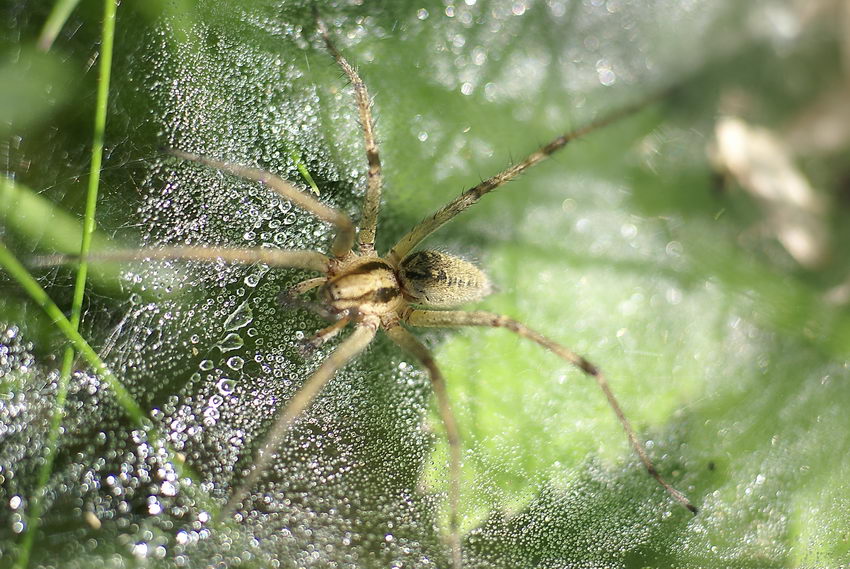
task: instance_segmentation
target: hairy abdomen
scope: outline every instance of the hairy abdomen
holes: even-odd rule
[[[399,274],[403,295],[411,302],[438,307],[449,307],[479,300],[491,292],[490,280],[481,270],[471,263],[462,259],[439,251],[426,250],[416,252],[405,258],[401,263]]]

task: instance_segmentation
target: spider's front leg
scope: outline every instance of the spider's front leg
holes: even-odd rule
[[[314,351],[341,332],[347,324],[357,317],[358,313],[356,309],[348,309],[341,312],[332,310],[321,304],[301,299],[300,296],[322,285],[327,282],[328,277],[318,277],[305,280],[282,292],[279,297],[280,302],[284,305],[297,308],[302,308],[312,312],[326,320],[333,321],[330,325],[320,330],[308,338],[301,341],[300,351],[303,357],[307,357]]]
[[[366,255],[374,254],[374,247],[382,187],[382,170],[378,147],[374,131],[374,123],[371,112],[371,102],[366,85],[359,76],[356,70],[343,56],[334,45],[323,21],[318,19],[317,24],[326,46],[350,81],[353,87],[363,133],[368,167],[367,176],[367,189],[364,201],[358,239],[361,254]]]
[[[511,181],[524,172],[550,157],[573,141],[637,112],[667,95],[668,90],[653,94],[640,102],[622,108],[585,126],[560,135],[530,154],[523,160],[470,188],[431,215],[425,218],[405,235],[393,246],[388,255],[390,262],[399,263],[409,255],[414,248],[431,234],[456,216],[476,203],[485,195]]]
[[[268,470],[277,451],[286,435],[294,423],[311,403],[326,384],[339,370],[366,348],[375,336],[379,322],[373,319],[365,319],[360,322],[351,335],[340,344],[285,404],[274,423],[266,435],[263,443],[255,455],[249,472],[242,482],[235,488],[226,504],[219,514],[227,518],[243,505],[244,500]]]
[[[540,345],[580,369],[595,380],[602,391],[626,433],[631,445],[649,473],[673,498],[693,513],[697,514],[697,509],[686,496],[671,485],[661,476],[650,459],[613,393],[605,376],[598,367],[574,352],[519,322],[506,316],[485,312],[417,310],[412,309],[403,313],[403,319],[414,327],[455,327],[472,326],[505,328]]]
[[[310,194],[301,190],[279,177],[260,169],[226,162],[178,150],[170,150],[170,153],[179,158],[205,165],[241,178],[258,182],[268,187],[293,204],[336,227],[337,233],[331,248],[331,253],[338,259],[346,257],[350,252],[353,246],[355,230],[353,223],[347,214],[321,203]]]
[[[327,274],[331,260],[325,255],[318,252],[306,250],[288,250],[276,249],[191,246],[171,246],[173,247],[130,249],[98,250],[86,256],[86,260],[92,262],[120,262],[154,260],[181,260],[207,262],[227,262],[245,265],[260,263],[279,268],[298,268]],[[47,255],[36,257],[33,264],[37,266],[48,266],[76,262],[80,260],[79,255]]]

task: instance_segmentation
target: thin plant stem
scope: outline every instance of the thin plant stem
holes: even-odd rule
[[[79,4],[79,0],[57,0],[54,4],[52,9],[41,31],[37,44],[39,49],[43,51],[49,51],[53,43],[68,19],[74,8]]]
[[[303,161],[301,155],[296,150],[290,151],[290,156],[293,160],[299,172],[309,185],[313,193],[318,196],[320,195],[320,191],[317,185]]]
[[[34,278],[4,244],[0,241],[0,264],[47,315],[53,323],[92,368],[93,372],[99,375],[113,392],[119,404],[133,421],[143,427],[149,427],[151,423],[145,413],[122,383],[115,377],[95,351],[73,326],[63,313]]]
[[[80,251],[80,262],[77,266],[75,286],[67,332],[73,331],[80,339],[79,330],[88,271],[88,257],[95,228],[95,216],[102,162],[114,39],[116,8],[116,0],[105,0],[102,27],[97,96],[93,129],[93,137],[87,194]],[[73,346],[68,346],[65,352],[42,463],[26,517],[26,527],[17,561],[17,568],[24,569],[28,566],[38,530],[44,505],[43,500],[58,451],[58,439],[65,413],[65,407],[75,355],[75,348],[82,349],[72,340]],[[118,381],[107,371],[121,389],[115,393],[128,404],[121,403],[135,420],[142,422],[146,420],[143,412]],[[59,20],[59,29],[73,8],[74,3],[56,3],[49,24],[55,15]],[[107,368],[86,342],[85,344],[99,364],[88,358],[96,371],[104,372]],[[45,294],[41,302],[43,308],[53,304],[44,304],[45,300],[49,301]],[[58,30],[49,39],[48,48]],[[43,34],[42,40],[48,41]],[[45,33],[49,30],[46,24]]]
[[[120,381],[111,371],[95,351],[82,336],[34,278],[0,240],[0,264],[46,314],[82,357],[91,367],[93,372],[106,383],[120,406],[133,422],[147,432],[149,440],[160,440],[164,439],[156,425],[148,418],[142,408]],[[196,473],[184,463],[183,459],[166,442],[165,446],[170,460],[179,476],[189,478],[195,482],[197,487],[200,479]],[[31,549],[21,551],[15,567],[25,567]],[[219,509],[208,500],[198,504],[199,508],[215,514]],[[48,456],[55,454],[55,448],[49,447]],[[51,432],[49,439],[58,437],[58,433]],[[31,527],[26,535],[30,535]]]

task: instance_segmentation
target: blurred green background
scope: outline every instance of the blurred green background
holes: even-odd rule
[[[850,563],[848,384],[850,261],[845,253],[848,168],[848,8],[841,2],[424,1],[418,2],[334,2],[319,8],[339,48],[359,69],[373,96],[386,183],[377,245],[384,252],[413,224],[461,192],[562,133],[673,85],[679,88],[646,109],[581,140],[464,213],[425,244],[478,262],[497,287],[480,308],[511,315],[590,358],[603,369],[661,472],[701,508],[695,518],[669,498],[641,468],[598,388],[582,374],[502,329],[422,332],[445,371],[464,440],[462,515],[465,567],[837,567]],[[209,499],[223,501],[280,407],[334,345],[304,357],[297,342],[326,324],[311,313],[279,305],[278,293],[306,274],[221,264],[136,262],[93,265],[80,330],[196,473],[196,482],[174,475],[164,444],[139,430],[82,358],[76,366],[30,566],[447,567],[446,528],[447,452],[426,376],[384,337],[335,378],[288,439],[270,473],[235,523],[209,522]],[[330,229],[257,186],[163,155],[168,146],[264,168],[307,188],[306,167],[325,201],[358,217],[366,161],[350,87],[317,38],[311,3],[235,2],[151,2],[118,6],[95,248],[197,244],[327,249]],[[39,263],[40,255],[77,252],[88,177],[101,45],[102,4],[84,1],[72,11],[49,51],[36,45],[51,5],[8,1],[0,4],[0,237],[64,311],[70,307],[75,269]],[[7,273],[0,271],[0,567],[12,566],[19,557],[52,414],[65,338]],[[725,155],[715,140],[727,116],[752,125],[740,142],[772,151],[747,160]],[[790,234],[812,245],[806,258],[784,246]],[[790,163],[812,191],[804,192],[781,165]]]

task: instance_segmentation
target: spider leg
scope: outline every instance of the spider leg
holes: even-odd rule
[[[639,457],[649,474],[677,501],[693,513],[697,514],[697,508],[679,491],[670,485],[658,472],[643,447],[613,393],[604,375],[599,368],[574,352],[509,317],[486,312],[412,310],[406,313],[404,320],[413,326],[424,327],[446,327],[481,326],[505,328],[540,345],[556,355],[569,362],[594,379],[600,387],[626,433],[631,445]]]
[[[320,202],[308,193],[302,191],[283,179],[265,171],[256,168],[234,164],[178,150],[168,150],[171,154],[182,159],[202,164],[244,179],[260,182],[297,206],[315,215],[320,219],[335,226],[337,233],[331,248],[331,253],[338,258],[345,257],[351,250],[354,239],[354,226],[350,218],[344,213]]]
[[[350,321],[350,317],[344,317],[317,332],[309,338],[302,341],[302,355],[307,356],[331,339],[338,335],[341,331]]]
[[[482,196],[512,180],[528,169],[549,157],[572,141],[615,122],[642,109],[665,95],[665,91],[631,105],[622,108],[611,114],[582,127],[559,136],[544,145],[521,161],[467,190],[432,215],[426,218],[400,239],[387,256],[389,261],[396,264],[406,257],[416,245],[451,219],[477,202]]]
[[[365,320],[355,328],[352,334],[341,343],[286,403],[266,436],[262,445],[256,453],[249,473],[234,490],[221,512],[222,516],[229,517],[241,506],[246,497],[270,467],[275,454],[285,436],[295,421],[311,403],[329,380],[344,366],[366,348],[376,335],[378,321]]]
[[[374,123],[371,113],[371,101],[365,84],[361,79],[353,66],[344,58],[331,41],[328,31],[323,21],[318,20],[318,27],[327,48],[349,79],[353,87],[364,137],[366,154],[368,166],[367,179],[367,188],[358,237],[361,254],[370,254],[374,252],[374,248],[377,220],[379,210],[382,185],[382,173],[379,152],[374,133]]]
[[[438,410],[445,428],[450,452],[449,517],[450,544],[452,553],[452,564],[455,569],[460,569],[462,560],[458,516],[461,472],[461,449],[459,432],[449,399],[445,381],[430,351],[422,342],[399,324],[386,330],[387,335],[404,350],[414,356],[428,371],[437,401]]]
[[[325,254],[307,250],[289,250],[254,248],[248,249],[222,247],[178,246],[177,247],[103,250],[88,254],[87,260],[100,262],[146,260],[187,260],[211,262],[220,261],[244,264],[262,263],[276,267],[300,268],[327,274],[330,260]],[[35,264],[40,266],[69,263],[79,260],[80,256],[70,255],[48,255],[36,257]]]
[[[295,285],[286,291],[286,294],[290,296],[296,296],[304,294],[315,288],[320,286],[327,281],[327,277],[318,277],[307,279]]]

